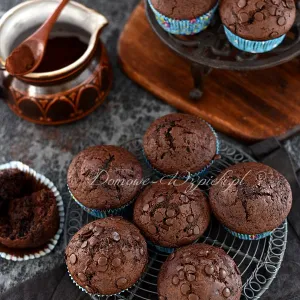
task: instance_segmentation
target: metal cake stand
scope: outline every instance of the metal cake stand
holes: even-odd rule
[[[208,229],[198,243],[206,243],[224,249],[234,260],[241,271],[243,284],[243,294],[241,299],[246,300],[259,299],[268,288],[274,279],[281,265],[286,247],[288,230],[286,221],[278,228],[273,233],[269,238],[256,241],[245,241],[235,238],[225,231],[221,226],[214,218]],[[147,270],[138,284],[133,288],[122,295],[107,297],[91,297],[95,300],[115,299],[146,300],[158,300],[157,291],[157,278],[161,265],[166,260],[167,255],[159,252],[154,248],[149,245],[149,264]],[[206,176],[203,178],[210,179],[218,175],[221,171],[230,166],[241,162],[254,161],[251,157],[231,144],[222,140],[220,152],[222,158],[213,164]],[[65,224],[64,241],[66,246],[73,235],[83,226],[96,219],[86,214],[71,198],[67,210],[67,219]],[[142,151],[142,142],[139,138],[125,143],[123,147],[127,149],[135,155],[141,161],[144,171],[144,177],[156,177],[144,161]]]
[[[191,74],[194,80],[194,88],[190,93],[190,97],[195,100],[200,98],[203,94],[203,77],[207,75],[214,69],[218,69],[244,71],[256,70],[270,68],[282,64],[291,60],[300,54],[300,1],[297,1],[297,15],[296,20],[291,30],[287,34],[283,43],[270,52],[262,54],[251,54],[237,49],[228,42],[218,12],[215,15],[210,26],[205,30],[197,35],[185,37],[170,34],[163,29],[158,23],[152,10],[147,0],[145,0],[146,12],[149,22],[153,30],[161,40],[165,44],[179,55],[187,59],[191,64]]]

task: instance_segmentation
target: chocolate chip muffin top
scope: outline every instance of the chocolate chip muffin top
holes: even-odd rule
[[[131,287],[139,280],[146,267],[148,260],[147,245],[145,240],[138,229],[134,225],[120,217],[100,219],[84,226],[81,230],[74,235],[66,249],[66,261],[68,269],[73,279],[90,294],[110,295],[118,293]]]
[[[294,0],[221,0],[220,5],[220,13],[223,24],[235,34],[245,39],[259,41],[263,41],[273,39],[281,36],[289,31],[295,21],[296,11]]]
[[[151,0],[153,7],[162,14],[170,18],[175,19],[184,20],[188,20],[196,18],[208,12],[217,4],[217,0]]]
[[[104,210],[118,208],[122,207],[133,199],[139,190],[142,179],[142,167],[136,158],[128,151],[120,147],[102,145],[104,146],[96,146],[88,148],[79,153],[73,160],[69,168],[67,179],[69,188],[74,197],[80,202],[88,208]]]
[[[235,165],[225,170],[216,178],[215,183],[210,190],[209,198],[213,213],[221,223],[230,229],[236,232],[246,234],[258,234],[270,231],[278,227],[287,217],[292,205],[292,193],[290,185],[283,175],[268,166],[259,163],[249,162]]]
[[[191,173],[195,173],[200,171],[208,165],[215,158],[217,149],[217,142],[215,134],[206,122],[195,116],[177,113],[168,115],[158,119],[151,125],[144,136],[143,142],[144,150],[146,157],[152,166],[159,171],[165,174],[170,175],[178,173],[180,175],[185,176]]]
[[[210,219],[210,210],[208,202],[204,194],[196,186],[191,183],[178,180],[167,180],[165,179],[151,185],[146,188],[140,195],[135,203],[134,212],[134,221],[148,239],[154,243],[166,247],[178,247],[192,243],[202,235],[209,225]]]
[[[170,255],[162,267],[158,279],[158,288],[159,300],[200,300],[204,299],[215,300],[239,300],[241,296],[242,284],[240,273],[234,261],[221,249],[204,244],[195,244],[180,249]]]
[[[0,243],[10,248],[17,248],[21,249],[28,248],[35,248],[46,244],[57,233],[59,225],[59,215],[55,197],[51,191],[45,189],[34,193],[32,195],[8,200],[2,208],[0,212]]]

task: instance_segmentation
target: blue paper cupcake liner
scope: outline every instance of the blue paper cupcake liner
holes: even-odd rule
[[[115,209],[104,210],[92,209],[85,206],[79,201],[73,195],[68,187],[69,192],[74,201],[86,212],[94,217],[99,218],[106,218],[110,216],[124,216],[128,214],[130,210],[130,206],[134,201],[135,199],[132,200],[132,201],[125,205],[119,208]]]
[[[225,230],[229,232],[233,236],[243,240],[259,240],[265,238],[269,236],[273,233],[273,231],[261,233],[259,234],[251,235],[238,233],[229,229],[228,228],[224,226]]]
[[[206,29],[210,23],[217,8],[218,4],[207,13],[191,20],[178,20],[167,17],[157,11],[153,6],[150,0],[148,0],[150,6],[155,15],[156,19],[161,27],[166,31],[172,34],[181,35],[193,35],[198,33]]]
[[[155,172],[158,176],[167,178],[171,179],[175,178],[174,179],[186,180],[191,179],[198,177],[204,176],[208,172],[209,168],[213,165],[214,161],[213,159],[208,165],[198,172],[191,174],[188,176],[180,176],[176,174],[165,174],[153,167],[149,160],[148,160],[144,150],[144,147],[142,150],[143,156],[147,165]],[[216,155],[219,155],[220,151],[220,142],[218,136],[216,132],[210,124],[203,120],[202,121],[204,122],[209,126],[214,135],[216,139]]]
[[[87,290],[82,287],[75,281],[67,268],[69,276],[72,281],[79,289],[87,294],[92,297],[111,297],[120,295],[126,292],[127,291],[129,291],[139,284],[143,276],[141,276],[141,277],[135,284],[128,288],[116,294],[109,295],[93,294],[89,293]]]
[[[225,26],[224,27],[225,33],[230,43],[237,48],[243,51],[249,52],[252,53],[264,53],[272,50],[278,46],[280,44],[281,44],[285,37],[285,35],[283,35],[277,38],[265,41],[253,41],[244,39],[238,36],[233,33]]]

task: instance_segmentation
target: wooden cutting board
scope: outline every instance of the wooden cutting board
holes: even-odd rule
[[[300,62],[298,58],[290,62],[275,68],[259,71],[245,72],[214,70],[205,78],[204,96],[198,101],[189,100],[189,93],[193,87],[193,81],[190,71],[190,63],[176,54],[160,41],[148,24],[143,3],[141,2],[133,12],[120,37],[118,50],[121,66],[130,78],[155,95],[180,110],[200,116],[212,124],[217,130],[247,142],[258,141],[271,136],[277,136],[285,133],[300,123]]]

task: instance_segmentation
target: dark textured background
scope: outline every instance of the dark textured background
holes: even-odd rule
[[[110,25],[103,34],[103,40],[107,46],[114,69],[114,87],[105,104],[90,116],[83,120],[73,124],[57,127],[44,127],[31,124],[16,117],[1,100],[0,103],[0,163],[15,160],[20,160],[48,177],[55,183],[62,193],[65,202],[69,200],[66,189],[66,171],[73,156],[81,150],[93,144],[119,144],[136,137],[140,137],[154,119],[176,110],[162,102],[130,81],[119,69],[117,63],[117,41],[122,28],[138,0],[82,0],[78,1],[102,12],[110,21]],[[293,300],[300,299],[298,295],[300,290],[300,243],[290,229],[287,250],[283,265],[276,279],[271,286],[270,290],[264,295],[263,299]],[[33,276],[39,272],[49,270],[63,261],[63,244],[62,239],[52,254],[40,259],[28,262],[10,262],[0,259],[0,293]],[[286,143],[286,147],[293,157],[298,168],[300,167],[300,137],[296,137]],[[23,1],[18,0],[0,0],[0,10],[6,10]]]

